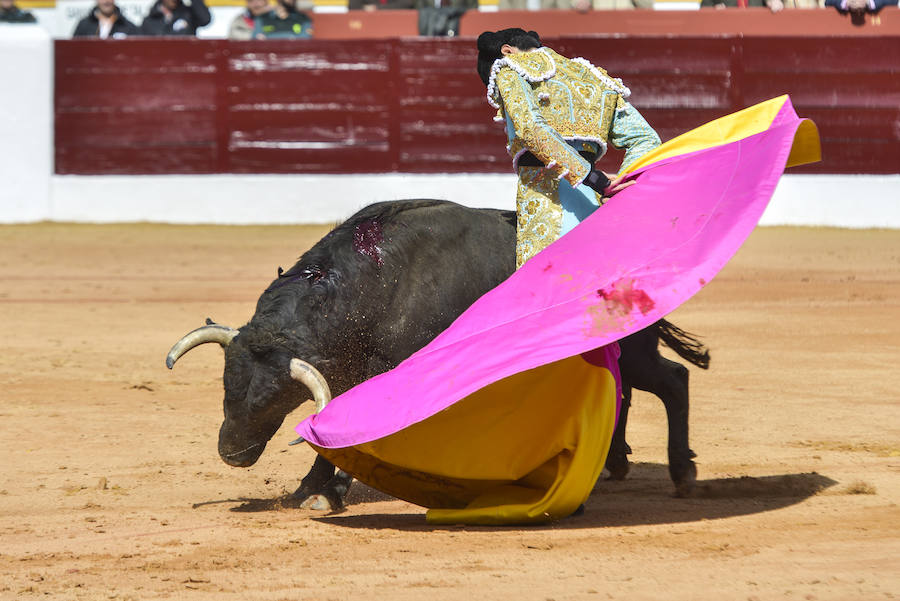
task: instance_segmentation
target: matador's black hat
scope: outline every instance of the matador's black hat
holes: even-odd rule
[[[526,31],[520,28],[509,28],[495,32],[487,31],[482,33],[477,39],[478,57],[477,71],[484,84],[488,84],[491,68],[495,60],[502,56],[501,48],[505,43],[523,50],[542,47],[539,35],[533,31]]]

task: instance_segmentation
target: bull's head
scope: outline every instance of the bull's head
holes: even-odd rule
[[[311,395],[315,401],[317,411],[321,411],[331,398],[329,387],[324,377],[313,365],[292,355],[286,347],[267,340],[251,331],[239,338],[240,330],[217,324],[207,318],[207,325],[190,332],[173,346],[166,358],[166,365],[170,370],[182,355],[199,345],[207,343],[218,343],[226,352],[224,420],[220,429],[218,448],[221,458],[230,465],[244,467],[254,464],[262,453],[267,443],[279,428],[286,415]],[[229,369],[228,365],[244,367]]]

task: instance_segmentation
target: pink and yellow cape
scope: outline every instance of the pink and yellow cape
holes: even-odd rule
[[[568,516],[587,498],[604,465],[618,410],[616,341],[663,318],[709,282],[738,249],[759,220],[785,167],[820,160],[819,139],[814,123],[799,119],[786,95],[708,123],[657,148],[628,169],[638,181],[525,264],[504,282],[480,298],[443,333],[394,369],[358,385],[297,426],[296,431],[328,460],[372,487],[428,508],[428,522],[483,524],[540,523]]]

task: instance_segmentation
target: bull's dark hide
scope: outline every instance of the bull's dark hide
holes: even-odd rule
[[[514,269],[515,215],[511,212],[469,209],[453,203],[432,200],[413,200],[372,204],[335,228],[271,283],[258,300],[255,314],[226,349],[225,381],[225,418],[220,437],[220,452],[227,462],[245,466],[255,461],[286,415],[307,397],[302,387],[287,376],[291,357],[299,357],[323,372],[335,396],[375,375],[391,369],[437,335],[482,294],[504,280]]]
[[[509,276],[515,269],[516,216],[513,212],[470,208],[439,200],[407,200],[378,203],[365,208],[324,236],[287,271],[282,271],[260,296],[253,318],[225,345],[224,418],[219,437],[219,454],[231,466],[253,465],[288,414],[312,395],[304,386],[291,378],[289,367],[292,357],[302,359],[322,372],[335,396],[367,379],[392,368],[434,338],[479,297]],[[653,392],[663,400],[669,420],[669,468],[679,492],[689,492],[697,475],[688,444],[688,404],[687,369],[661,356],[656,348],[660,339],[692,363],[705,367],[706,351],[693,337],[663,321],[622,340],[623,411],[610,452],[610,466],[615,477],[624,477],[628,467],[624,430],[631,387]],[[351,479],[326,462],[320,456],[294,496],[324,499],[323,508],[339,506]]]

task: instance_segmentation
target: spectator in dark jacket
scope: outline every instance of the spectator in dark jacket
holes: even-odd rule
[[[255,39],[301,39],[313,37],[312,20],[307,14],[296,9],[295,0],[278,0],[274,10],[255,18],[255,27],[251,36]]]
[[[825,0],[825,6],[835,7],[841,14],[854,13],[877,13],[883,8],[887,6],[898,6],[898,0]]]
[[[251,40],[256,23],[257,18],[270,12],[274,9],[267,0],[246,0],[246,10],[234,18],[229,28],[228,39],[235,40]]]
[[[22,10],[15,6],[14,0],[0,0],[0,22],[11,23],[35,23],[36,19],[32,13]]]
[[[73,33],[73,37],[98,37],[104,39],[110,38],[115,39],[121,39],[131,35],[141,35],[138,27],[123,16],[120,10],[116,5],[114,0],[97,0],[96,5],[88,15],[79,21]]]
[[[355,10],[360,9],[368,11],[399,9],[412,9],[416,8],[416,0],[349,0],[348,7],[351,10]]]
[[[188,6],[181,0],[157,0],[144,20],[141,26],[142,35],[159,36],[195,36],[198,28],[208,25],[211,21],[211,14],[203,0],[193,0]]]
[[[723,9],[733,7],[760,7],[765,6],[769,8],[773,13],[781,11],[784,7],[784,0],[701,0],[701,7],[714,7],[718,9]]]

